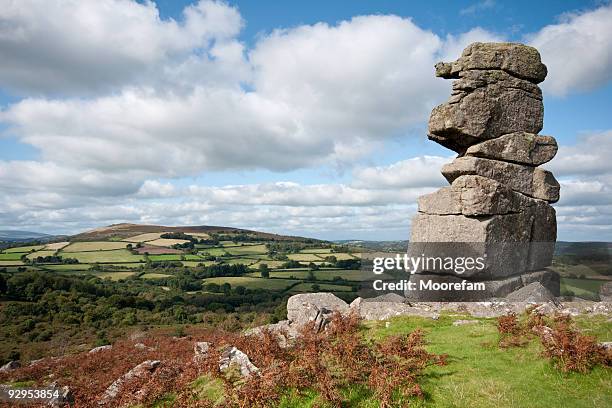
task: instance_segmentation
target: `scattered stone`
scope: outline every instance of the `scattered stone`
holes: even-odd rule
[[[556,303],[555,295],[538,282],[533,282],[513,292],[506,297],[506,300],[510,302],[544,303],[550,302],[552,303]]]
[[[259,374],[259,369],[252,363],[247,355],[243,352],[235,347],[229,347],[221,356],[219,362],[219,371],[227,371],[230,367],[235,366],[238,368],[242,377],[248,377],[254,374]]]
[[[539,336],[545,341],[551,341],[553,338],[553,331],[550,327],[541,325],[539,326],[534,326],[532,329],[533,332]]]
[[[11,361],[7,363],[0,367],[0,372],[7,372],[12,371],[21,367],[21,363],[18,361]]]
[[[457,320],[453,322],[453,326],[461,326],[466,325],[479,324],[479,321],[477,320]]]
[[[469,147],[466,152],[466,156],[471,156],[505,161],[533,166],[537,166],[545,163],[551,160],[556,155],[558,148],[556,140],[550,136],[538,135],[525,132],[514,132]]]
[[[105,405],[110,403],[117,398],[126,384],[132,380],[150,377],[160,364],[161,362],[157,360],[146,360],[133,368],[121,377],[114,381],[107,389],[99,400],[99,405]]]
[[[58,395],[50,399],[46,405],[46,406],[50,407],[57,408],[68,406],[74,404],[75,400],[74,396],[69,386],[65,386],[59,387],[56,382],[54,382],[50,384],[49,383],[48,387],[59,388],[59,392]]]
[[[95,353],[103,351],[111,350],[112,349],[112,345],[102,345],[104,346],[99,346],[94,348],[89,351],[89,353]]]
[[[601,342],[603,343],[599,343],[599,344],[604,350],[608,351],[612,351],[612,342]]]
[[[208,342],[202,341],[200,342],[196,342],[194,345],[194,353],[197,358],[203,358],[207,357],[209,349],[210,349],[210,343]]]

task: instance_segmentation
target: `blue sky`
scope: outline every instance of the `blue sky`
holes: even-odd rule
[[[0,229],[21,229],[64,234],[116,222],[225,225],[333,239],[407,239],[417,197],[446,184],[439,173],[440,165],[451,160],[452,152],[426,139],[428,111],[448,97],[451,82],[433,77],[433,63],[441,59],[454,60],[471,41],[518,41],[537,46],[550,72],[544,84],[545,114],[543,134],[555,135],[561,147],[558,157],[548,165],[562,183],[562,198],[557,205],[560,240],[612,240],[612,167],[606,160],[612,150],[612,125],[609,112],[612,100],[612,36],[610,3],[598,1],[465,1],[431,2],[373,1],[300,2],[256,1],[229,2],[160,0],[154,3],[125,0],[84,1],[73,7],[62,1],[27,0],[0,7],[0,71]]]

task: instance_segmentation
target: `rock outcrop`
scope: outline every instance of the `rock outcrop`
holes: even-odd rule
[[[553,136],[538,135],[543,123],[543,95],[537,84],[545,79],[547,70],[535,48],[515,43],[474,43],[466,48],[459,59],[451,63],[437,63],[436,76],[455,80],[450,99],[432,110],[428,131],[430,139],[460,154],[456,159],[442,168],[442,173],[451,185],[419,198],[419,212],[413,220],[409,252],[411,256],[466,258],[481,258],[482,265],[450,270],[439,264],[421,266],[410,279],[414,282],[432,280],[438,283],[468,281],[485,283],[487,289],[469,293],[417,290],[406,291],[407,300],[458,301],[474,301],[503,297],[533,282],[538,282],[554,295],[559,293],[559,279],[549,277],[553,273],[544,269],[551,264],[557,232],[555,210],[550,204],[559,201],[560,185],[551,173],[538,167],[554,158],[558,148]]]
[[[102,396],[99,401],[99,405],[112,405],[114,402],[120,395],[125,386],[132,381],[146,379],[150,378],[153,373],[162,362],[158,360],[146,360],[133,368],[116,380],[110,385]]]

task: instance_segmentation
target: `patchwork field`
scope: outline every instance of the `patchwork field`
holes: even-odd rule
[[[123,241],[140,243],[155,240],[160,238],[160,237],[163,233],[159,232],[161,233],[146,233],[123,239]]]
[[[22,253],[18,252],[11,252],[9,253],[0,253],[0,261],[19,261],[23,255],[27,254],[27,252]]]
[[[30,245],[32,246],[27,246],[12,248],[6,249],[2,252],[7,253],[21,253],[39,250],[43,248],[45,246],[43,245]]]
[[[87,252],[63,252],[59,253],[64,257],[77,259],[81,263],[110,263],[133,262],[144,261],[144,255],[133,255],[130,251],[123,249],[118,249],[116,250],[93,251]]]
[[[35,259],[38,257],[44,257],[51,256],[55,255],[57,251],[53,250],[41,250],[29,254],[25,257],[31,260]]]
[[[93,241],[91,242],[75,242],[63,248],[62,252],[71,252],[69,253],[77,252],[100,251],[114,250],[126,248],[127,243],[123,242],[99,241]]]
[[[43,248],[46,250],[52,250],[56,251],[62,249],[71,243],[69,242],[58,242],[56,243],[52,243],[48,244]]]
[[[188,242],[190,241],[178,239],[171,239],[159,238],[151,241],[147,241],[148,246],[149,245],[165,247],[170,247],[177,244],[183,244]]]

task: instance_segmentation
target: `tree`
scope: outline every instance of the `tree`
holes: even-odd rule
[[[315,284],[311,285],[311,287],[312,291],[317,292],[320,290],[320,286],[318,284]]]
[[[260,264],[259,266],[259,270],[262,278],[269,278],[270,274],[268,265],[266,264]]]

